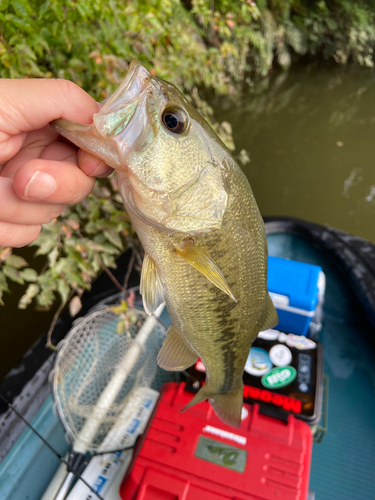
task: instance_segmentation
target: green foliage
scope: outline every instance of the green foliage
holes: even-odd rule
[[[372,66],[375,40],[375,19],[369,3],[346,0],[332,0],[313,2],[306,0],[153,0],[63,0],[0,0],[0,77],[15,78],[25,77],[64,78],[74,81],[98,100],[104,99],[114,91],[125,75],[129,62],[137,56],[152,73],[176,84],[211,123],[231,150],[235,149],[229,122],[216,123],[212,109],[202,95],[202,89],[209,89],[220,95],[227,94],[236,97],[246,82],[252,86],[257,78],[267,75],[274,63],[286,69],[295,55],[318,54],[342,64],[352,60],[366,66]],[[74,293],[80,295],[101,270],[115,265],[115,257],[133,241],[133,233],[118,192],[115,179],[98,184],[91,195],[81,203],[67,208],[61,217],[44,226],[42,233],[34,244],[37,248],[36,254],[45,256],[45,264],[39,275],[9,249],[3,249],[0,254],[0,304],[4,292],[8,292],[8,280],[28,286],[18,306],[25,309],[33,300],[39,308],[49,308],[58,296],[64,304]],[[246,161],[248,157],[243,151],[239,157]]]
[[[325,1],[321,0],[315,4],[313,9],[309,8],[309,2],[297,2],[294,6],[293,20],[301,29],[305,35],[307,51],[312,54],[321,54],[326,59],[334,59],[337,63],[345,64],[349,61],[353,61],[367,67],[374,67],[373,51],[375,44],[375,13],[372,2],[343,0]]]

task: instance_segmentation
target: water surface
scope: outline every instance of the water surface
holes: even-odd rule
[[[294,67],[289,73],[272,75],[270,79],[249,90],[235,106],[229,99],[215,100],[215,107],[218,119],[229,121],[233,127],[233,133],[238,151],[244,148],[249,152],[251,162],[243,167],[253,189],[262,215],[276,215],[293,216],[335,227],[375,242],[375,71],[355,67],[347,68],[335,67],[323,68],[315,66]]]

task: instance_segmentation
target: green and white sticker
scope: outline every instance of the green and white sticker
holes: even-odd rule
[[[295,368],[291,366],[287,366],[283,367],[275,367],[262,377],[261,381],[264,386],[271,389],[276,389],[281,388],[289,384],[294,381],[297,375],[297,372]]]
[[[200,436],[197,448],[196,447],[195,456],[212,463],[243,473],[245,469],[247,460],[247,451],[239,448],[228,445],[222,442],[210,439],[203,436]]]

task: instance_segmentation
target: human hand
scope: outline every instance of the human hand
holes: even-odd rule
[[[98,111],[98,106],[94,99],[76,85],[66,80],[38,79],[12,80],[3,78],[0,82],[0,246],[21,247],[35,240],[44,224],[61,214],[67,204],[77,203],[86,197],[91,191],[95,182],[95,177],[104,177],[112,171],[104,162],[71,144],[59,142],[59,134],[47,124],[54,119],[63,118],[86,124],[91,123],[93,114]]]

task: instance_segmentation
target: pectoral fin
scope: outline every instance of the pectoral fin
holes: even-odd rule
[[[278,324],[279,320],[276,310],[272,301],[271,297],[267,293],[267,304],[266,308],[265,317],[261,327],[261,331],[265,331],[266,330],[274,327]]]
[[[144,308],[147,314],[152,314],[157,308],[161,304],[165,301],[165,291],[156,266],[152,258],[146,253],[142,265],[142,270],[140,284],[140,292],[142,296]]]
[[[196,363],[198,356],[185,345],[180,336],[176,331],[172,324],[168,330],[167,336],[159,353],[157,360],[160,367],[166,370],[181,371],[191,366]]]
[[[202,274],[216,286],[229,296],[236,302],[238,301],[233,294],[223,274],[217,265],[204,250],[200,249],[194,242],[193,238],[186,238],[183,242],[180,248],[176,248],[176,253]]]

